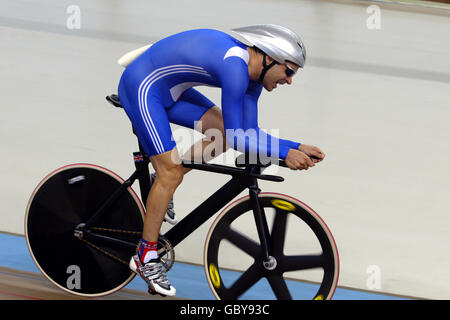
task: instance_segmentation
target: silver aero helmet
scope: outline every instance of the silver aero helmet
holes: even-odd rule
[[[244,27],[231,29],[234,33],[238,35],[237,39],[243,43],[250,46],[254,46],[262,51],[280,64],[283,64],[289,61],[303,68],[306,58],[306,49],[299,36],[292,31],[282,26],[271,24],[261,24]]]

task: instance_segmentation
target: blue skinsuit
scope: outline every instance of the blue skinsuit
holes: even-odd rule
[[[148,157],[170,151],[176,146],[169,123],[173,123],[194,129],[195,122],[200,120],[204,113],[215,104],[192,87],[202,85],[222,88],[222,112],[227,143],[236,150],[252,154],[257,153],[275,158],[285,159],[290,148],[297,149],[300,143],[274,137],[259,129],[257,119],[257,102],[262,90],[262,84],[249,79],[248,70],[249,57],[245,45],[227,34],[216,30],[200,29],[179,33],[163,39],[155,43],[125,69],[121,78],[118,91],[119,97],[141,143]]]

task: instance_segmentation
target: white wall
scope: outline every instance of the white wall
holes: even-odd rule
[[[283,24],[301,32],[308,51],[307,66],[290,87],[282,87],[271,93],[264,92],[260,101],[260,123],[262,127],[280,129],[280,136],[319,146],[328,154],[324,162],[305,172],[277,171],[287,179],[283,184],[261,183],[263,190],[285,193],[300,199],[315,209],[329,225],[338,245],[341,262],[340,285],[366,289],[369,265],[378,265],[381,271],[381,291],[419,297],[449,299],[449,195],[450,190],[449,109],[450,50],[448,17],[381,9],[381,30],[373,31],[366,29],[366,7],[315,1],[265,1],[247,0],[222,3],[206,1],[168,1],[151,8],[147,1],[122,1],[108,2],[78,1],[82,14],[82,30],[65,29],[67,1],[41,3],[30,1],[0,2],[0,73],[1,93],[0,143],[2,154],[0,169],[0,231],[23,234],[23,219],[28,198],[39,181],[54,168],[70,163],[85,162],[100,164],[126,178],[133,170],[131,153],[136,150],[136,142],[125,114],[109,105],[103,97],[115,92],[122,69],[116,62],[123,53],[169,34],[191,28],[204,27],[226,28],[264,22]],[[193,171],[185,179],[175,196],[177,214],[182,217],[215,188],[224,183],[225,178]],[[209,222],[176,248],[177,260],[202,263],[202,251]],[[220,102],[220,90],[211,88],[201,88],[214,101]]]

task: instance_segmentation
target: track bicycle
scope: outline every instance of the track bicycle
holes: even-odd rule
[[[227,182],[165,233],[160,235],[158,242],[158,251],[166,272],[170,270],[175,260],[175,247],[217,213],[221,211],[210,226],[204,246],[204,268],[208,284],[216,298],[230,300],[247,298],[247,293],[254,287],[260,291],[271,291],[275,299],[331,299],[337,286],[339,271],[339,259],[336,244],[328,227],[315,211],[299,200],[283,194],[262,192],[258,186],[258,180],[282,182],[285,178],[261,173],[272,164],[259,160],[255,163],[242,155],[236,158],[236,167],[221,165],[183,161],[183,166],[210,173],[230,175],[231,179]],[[138,140],[139,151],[133,153],[136,170],[128,179],[124,180],[112,171],[97,165],[81,163],[64,166],[50,173],[37,185],[28,202],[25,218],[25,236],[32,258],[44,276],[61,289],[76,295],[91,297],[108,295],[126,286],[136,275],[129,269],[129,260],[135,253],[141,237],[145,212],[144,205],[151,186],[148,158]],[[122,107],[117,95],[110,95],[106,99],[116,107]],[[299,297],[293,294],[292,283],[301,283],[303,288]],[[133,191],[132,186],[138,179],[141,198]],[[235,200],[238,195],[248,189],[248,195]],[[280,160],[277,165],[286,167],[285,162]],[[79,279],[72,277],[78,272]],[[303,274],[310,275],[304,279]]]

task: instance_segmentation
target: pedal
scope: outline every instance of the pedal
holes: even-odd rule
[[[161,260],[162,264],[164,268],[164,272],[166,273],[170,270],[174,263],[175,259],[175,252],[173,247],[166,237],[162,237],[164,236],[159,235],[158,240],[158,254]]]

